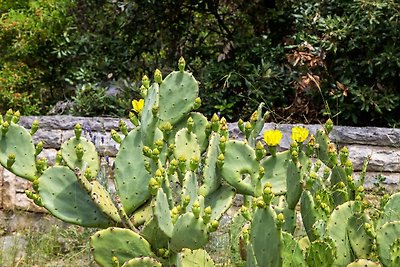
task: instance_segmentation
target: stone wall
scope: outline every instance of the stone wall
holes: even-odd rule
[[[340,147],[347,145],[356,173],[360,171],[364,160],[369,156],[371,157],[367,175],[367,186],[372,187],[375,179],[380,176],[386,177],[385,185],[389,191],[397,190],[400,177],[400,129],[396,129],[369,127],[346,127],[336,126],[331,134],[331,139]],[[34,142],[43,141],[45,150],[38,157],[47,157],[50,162],[54,162],[56,152],[64,141],[74,135],[73,128],[76,123],[80,123],[84,130],[83,136],[95,143],[102,158],[102,162],[106,167],[116,154],[118,145],[111,139],[110,134],[111,129],[117,129],[119,120],[112,118],[89,118],[65,116],[46,116],[42,117],[21,117],[21,124],[28,129],[35,118],[40,121],[40,128],[34,136]],[[25,190],[30,188],[30,183],[12,174],[6,170],[0,168],[0,209],[9,210],[45,211],[33,204],[24,194]],[[288,148],[290,140],[291,125],[279,124],[265,124],[264,130],[276,127],[282,131],[284,136],[281,144],[281,148]],[[236,125],[230,124],[232,136],[240,136]],[[306,125],[310,132],[314,134],[319,125]],[[129,121],[126,121],[128,125],[132,126]]]

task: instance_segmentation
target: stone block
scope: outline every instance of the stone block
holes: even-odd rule
[[[350,157],[353,163],[354,170],[361,170],[363,165],[364,160],[369,156],[371,156],[367,171],[376,172],[400,172],[400,149],[396,149],[392,147],[362,146],[364,145],[349,145],[348,148]]]

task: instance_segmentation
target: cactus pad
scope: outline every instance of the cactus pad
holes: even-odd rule
[[[56,217],[67,222],[88,227],[106,227],[112,225],[112,221],[102,212],[92,200],[88,192],[81,186],[76,177],[74,172],[67,167],[61,166],[55,166],[46,170],[39,179],[39,193],[46,209],[47,209]]]
[[[125,262],[131,259],[139,257],[153,257],[154,255],[151,250],[150,244],[142,237],[136,233],[128,229],[116,228],[112,227],[96,232],[91,238],[90,243],[96,262],[102,266],[108,267],[108,266],[112,267],[112,257],[116,257],[119,262]]]
[[[182,267],[215,267],[214,263],[212,259],[205,250],[201,249],[193,250],[187,249],[183,249],[182,252],[178,253],[174,258],[171,263],[171,266]]]
[[[35,147],[33,143],[32,138],[28,131],[21,126],[12,123],[9,126],[8,131],[4,134],[0,132],[0,163],[5,167],[7,167],[7,159],[10,154],[15,154],[15,161],[12,166],[8,169],[15,174],[32,182],[35,178],[36,169],[35,156]]]
[[[137,257],[139,258],[135,258],[128,261],[123,264],[122,267],[162,267],[162,264],[158,261],[156,259],[149,257]]]

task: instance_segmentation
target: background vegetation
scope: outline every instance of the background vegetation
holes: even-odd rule
[[[181,0],[156,1],[152,0],[45,0],[0,0],[0,113],[10,108],[19,109],[24,114],[68,113],[78,115],[123,115],[128,112],[131,99],[138,96],[138,82],[143,74],[151,75],[156,67],[166,73],[175,66],[178,58],[183,55],[200,83],[203,111],[208,115],[217,112],[231,120],[249,116],[259,102],[264,101],[272,113],[271,120],[282,122],[320,122],[331,116],[339,124],[360,125],[395,126],[400,122],[400,4],[397,0],[348,0],[338,1],[316,0],[263,0],[249,1],[201,0],[197,1]]]

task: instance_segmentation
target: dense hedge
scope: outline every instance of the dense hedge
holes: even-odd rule
[[[0,0],[0,112],[10,108],[19,109],[25,114],[47,113],[60,99],[67,103],[62,110],[73,114],[88,115],[120,115],[128,113],[131,97],[138,97],[138,81],[144,73],[150,75],[156,67],[167,73],[181,55],[185,57],[191,70],[200,81],[203,110],[208,116],[217,111],[232,121],[240,116],[247,117],[260,101],[264,101],[271,112],[271,120],[282,122],[319,122],[331,116],[340,124],[394,126],[400,122],[400,45],[400,3],[394,0],[333,1],[321,0],[282,0],[234,1],[200,0],[159,1],[149,0],[127,1],[87,0],[45,0],[22,1]]]

